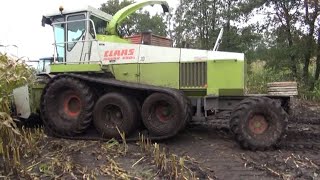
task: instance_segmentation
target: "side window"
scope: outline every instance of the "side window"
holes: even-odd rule
[[[55,32],[56,42],[57,52],[58,62],[62,62],[64,61],[65,51],[65,42],[64,29],[59,26],[56,26],[55,28]]]
[[[85,16],[84,14],[79,14],[81,15],[73,15],[68,17],[67,20],[68,21],[82,20],[84,21],[69,22],[67,25],[67,37],[68,45],[67,50],[70,51],[71,51],[76,44],[84,34],[85,32],[86,27]]]
[[[90,18],[94,23],[95,28],[96,32],[96,34],[106,34],[106,29],[107,23],[106,21],[99,18],[95,16],[91,15]],[[92,26],[91,25],[90,30],[91,35],[94,35],[94,31]]]
[[[65,29],[65,24],[60,22],[65,22],[64,17],[60,17],[53,19],[54,24],[55,23],[59,23],[61,24],[56,24],[52,27],[54,27],[54,35],[56,43],[56,48],[57,52],[58,62],[62,62],[64,61],[65,49],[65,33],[64,35]]]

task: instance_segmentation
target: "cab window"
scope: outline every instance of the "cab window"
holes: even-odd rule
[[[55,23],[60,23],[58,24],[53,25],[54,31],[54,35],[56,43],[56,48],[58,60],[59,62],[63,62],[64,61],[65,49],[65,35],[64,33],[65,29],[65,24],[60,22],[64,22],[64,17],[56,17],[58,18],[54,18],[53,21]]]
[[[85,19],[85,15],[83,14],[79,14],[81,15],[76,15],[68,16],[67,21],[83,20],[84,21],[69,22],[67,25],[67,35],[68,45],[67,50],[70,51],[72,50],[75,45],[76,45],[77,41],[81,40],[81,38],[84,34],[85,33],[86,23],[84,19]]]
[[[106,21],[95,16],[91,15],[90,18],[94,23],[95,28],[96,32],[96,34],[100,34],[105,35],[106,33],[107,22]],[[92,25],[90,28],[90,34],[93,35],[94,35],[94,31]]]

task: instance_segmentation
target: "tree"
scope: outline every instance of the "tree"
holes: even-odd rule
[[[218,0],[206,1],[208,0],[185,0],[181,2],[176,11],[174,21],[175,21],[174,30],[174,40],[177,47],[190,47],[204,49],[209,49],[213,48],[214,40],[213,36],[218,35],[218,31],[216,31],[217,15],[217,7]]]
[[[255,47],[254,46],[261,37],[255,32],[256,28],[250,25],[240,27],[235,23],[239,21],[238,18],[242,12],[239,9],[239,3],[235,0],[226,0],[228,1],[220,0],[183,0],[178,7],[175,14],[174,41],[177,47],[187,47],[203,49],[212,49],[217,39],[220,29],[224,27],[224,35],[219,50],[224,51],[244,52],[251,54],[247,57],[252,57],[252,51]]]
[[[308,78],[309,72],[310,59],[312,55],[312,53],[313,47],[312,47],[314,39],[315,25],[316,20],[319,15],[319,4],[318,0],[304,0],[304,7],[305,11],[303,22],[304,20],[305,24],[308,28],[306,36],[306,42],[305,46],[306,46],[305,56],[303,72],[303,76],[304,80],[308,81],[309,77]]]
[[[318,38],[317,43],[317,56],[316,63],[315,78],[313,79],[318,80],[319,80],[320,70],[320,26],[318,29],[318,33],[317,40]]]
[[[275,0],[240,0],[242,4],[241,5],[244,14],[248,14],[254,12],[254,9],[259,9],[267,14],[265,22],[261,27],[267,29],[267,31],[272,32],[272,38],[275,40],[266,48],[275,49],[282,49],[283,51],[281,54],[286,65],[290,66],[290,69],[295,79],[302,78],[304,83],[307,85],[311,82],[309,78],[309,68],[311,59],[315,56],[317,56],[316,49],[316,37],[317,19],[319,16],[319,0],[285,0],[281,1]],[[299,68],[301,62],[302,64],[302,76],[299,76]],[[317,79],[316,72],[314,79]]]
[[[123,31],[123,35],[130,36],[136,33],[150,31],[157,35],[166,36],[167,34],[167,28],[165,20],[163,15],[157,14],[151,17],[150,13],[146,11],[141,11],[141,10],[137,12],[132,14],[121,24],[119,28],[122,33]],[[126,6],[130,5],[131,4],[135,2],[132,0],[124,0],[120,2],[119,0],[110,0],[100,6],[100,10],[101,10],[109,14],[113,15],[118,11]]]
[[[319,25],[318,23],[317,38],[317,46],[316,53],[317,51],[316,56],[317,56],[316,59],[316,65],[314,79],[312,82],[310,89],[312,91],[314,90],[316,82],[317,81],[319,80],[320,70],[320,21],[318,21]]]
[[[297,65],[297,54],[296,49],[294,43],[294,34],[296,30],[294,26],[297,22],[297,16],[299,15],[299,11],[300,1],[292,0],[279,1],[275,0],[266,1],[266,7],[273,7],[273,12],[268,12],[269,21],[274,22],[271,28],[277,35],[276,39],[278,39],[276,46],[280,47],[284,45],[281,49],[285,51],[281,52],[290,59],[287,64],[291,66],[291,70],[294,78],[297,78],[298,74]],[[274,25],[279,23],[279,26]],[[285,44],[281,43],[285,41]]]
[[[151,17],[148,11],[145,11],[145,12],[141,14],[137,14],[136,28],[135,31],[142,32],[152,31],[155,34],[162,36],[167,36],[167,26],[165,22],[163,17],[161,15],[157,14]]]

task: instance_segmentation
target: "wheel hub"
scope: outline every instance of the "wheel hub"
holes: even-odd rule
[[[106,117],[106,122],[111,122],[112,126],[118,125],[121,124],[123,117],[123,115],[121,110],[118,106],[112,105],[108,105],[110,106],[105,107]]]
[[[264,133],[267,129],[268,127],[268,123],[264,116],[262,115],[253,115],[249,120],[249,128],[252,133],[256,134],[260,134]]]
[[[81,110],[81,101],[79,97],[74,95],[71,95],[66,98],[65,97],[64,104],[64,112],[68,115],[74,117],[79,115]]]
[[[171,117],[172,113],[171,112],[171,108],[169,104],[158,104],[156,107],[155,113],[159,120],[162,121],[168,121]]]

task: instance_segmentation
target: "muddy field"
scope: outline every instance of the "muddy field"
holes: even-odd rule
[[[320,107],[315,104],[296,101],[288,130],[288,134],[277,149],[261,152],[243,151],[234,140],[227,129],[199,127],[195,128],[188,128],[173,139],[158,142],[160,147],[141,141],[135,143],[121,144],[116,141],[103,142],[93,141],[76,141],[52,138],[44,136],[39,145],[39,154],[25,159],[22,164],[25,170],[25,179],[50,179],[54,178],[65,179],[171,179],[175,177],[189,179],[195,178],[200,179],[281,179],[320,179],[320,123],[319,118]],[[16,178],[13,173],[11,177]]]

